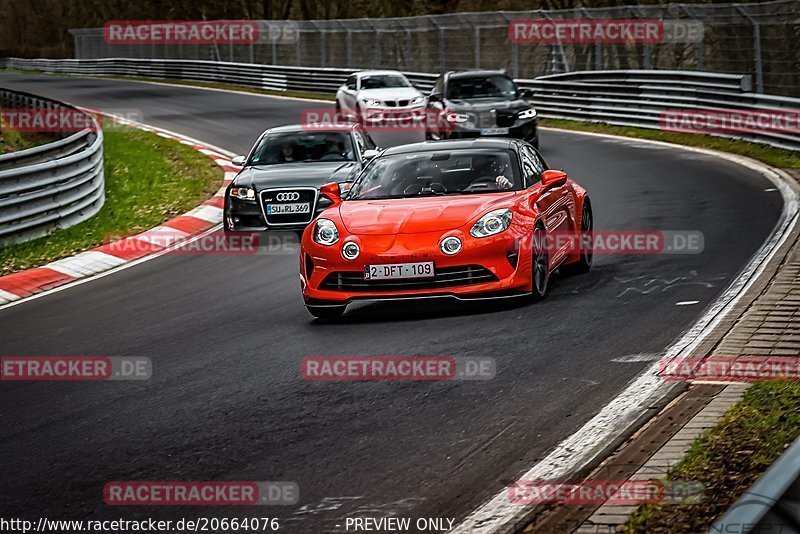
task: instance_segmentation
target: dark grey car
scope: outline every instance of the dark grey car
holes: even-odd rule
[[[319,188],[328,182],[351,183],[368,160],[378,154],[379,149],[369,135],[357,124],[348,125],[312,126],[296,125],[271,128],[261,135],[243,162],[243,168],[226,190],[224,209],[224,229],[231,231],[301,230],[331,202],[319,196]]]
[[[504,71],[484,70],[473,70],[460,72],[448,72],[438,78],[427,101],[427,116],[431,119],[426,132],[426,139],[433,140],[494,136],[518,138],[531,143],[535,148],[539,146],[537,112],[527,100],[531,95],[530,91],[518,88],[514,81]]]

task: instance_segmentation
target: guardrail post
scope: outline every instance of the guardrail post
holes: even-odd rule
[[[381,42],[382,32],[379,28],[376,32],[376,39],[374,51],[375,56],[374,59],[376,66],[382,64],[381,59],[381,53],[382,55],[381,46]]]
[[[481,62],[480,41],[480,26],[476,26],[474,29],[474,42],[475,40],[474,49],[474,63],[476,69],[480,69]]]
[[[325,67],[326,63],[326,42],[327,30],[321,30],[320,35],[320,66]]]
[[[439,28],[439,46],[440,64],[440,68],[443,73],[446,69],[445,48],[445,36],[443,28]]]
[[[406,70],[411,70],[410,64],[412,52],[412,44],[411,29],[406,29],[405,34],[405,66]]]
[[[763,81],[762,55],[761,48],[761,35],[759,22],[748,13],[741,5],[737,5],[737,10],[749,21],[753,28],[754,42],[754,65],[756,77],[756,84],[755,91],[762,94],[764,90]]]
[[[348,67],[353,67],[352,56],[352,33],[349,29],[345,31],[347,35],[346,42],[346,51],[347,63]]]
[[[704,71],[704,31],[698,34],[695,44],[696,70],[700,71]],[[702,22],[694,13],[693,9],[689,6],[684,4],[682,7],[692,20],[698,22],[704,30],[704,26]]]

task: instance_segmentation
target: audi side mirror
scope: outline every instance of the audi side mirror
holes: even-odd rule
[[[236,157],[232,158],[231,163],[236,166],[243,166],[246,160],[246,156],[234,156]]]
[[[519,97],[525,99],[532,98],[533,94],[532,90],[525,88],[519,90]]]
[[[567,175],[564,171],[558,170],[547,170],[542,173],[541,179],[542,185],[546,187],[555,186],[561,186],[566,184],[567,179]]]
[[[363,159],[367,161],[368,161],[378,156],[381,153],[377,150],[373,149],[368,149],[363,152]]]
[[[442,101],[441,96],[442,95],[436,94],[432,94],[428,97],[428,101],[429,103],[440,102]]]

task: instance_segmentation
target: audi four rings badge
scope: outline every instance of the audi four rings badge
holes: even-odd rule
[[[290,201],[299,200],[300,196],[299,192],[291,192],[287,193],[279,193],[275,196],[277,201]]]

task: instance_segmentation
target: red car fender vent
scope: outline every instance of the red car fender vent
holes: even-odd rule
[[[506,254],[506,258],[509,263],[512,267],[512,268],[516,269],[518,264],[519,258],[519,240],[517,239],[509,249]]]
[[[310,278],[313,272],[315,265],[311,256],[307,252],[305,255],[305,271],[306,279]]]

